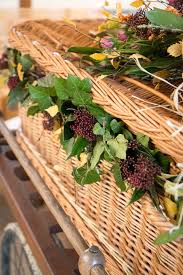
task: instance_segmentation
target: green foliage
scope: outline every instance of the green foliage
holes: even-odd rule
[[[103,141],[97,141],[97,142],[93,150],[93,153],[91,159],[91,164],[90,168],[93,169],[94,169],[96,165],[97,165],[101,158],[102,153],[103,155],[104,149],[104,145]]]
[[[114,164],[111,170],[114,176],[116,183],[122,192],[125,191],[126,191],[126,186],[125,182],[122,177],[121,172],[120,165],[118,162]]]
[[[116,119],[112,119],[114,120],[111,120],[110,125],[112,131],[116,134],[122,131],[123,129],[123,125],[125,124],[121,121],[117,121]]]
[[[138,201],[141,197],[142,199],[142,197],[145,193],[147,191],[144,190],[135,188],[133,192],[132,196],[128,204],[129,205],[135,202],[136,201]]]
[[[90,54],[97,53],[101,52],[101,49],[100,48],[88,47],[70,47],[68,50],[68,52],[71,52],[83,54]]]
[[[78,184],[82,185],[94,183],[100,180],[100,173],[97,168],[93,169],[88,169],[86,165],[85,166],[78,168],[74,168],[73,173],[74,178]]]
[[[149,140],[149,137],[141,133],[137,133],[136,136],[137,142],[145,147],[149,148],[148,147],[150,138]]]
[[[72,147],[71,151],[67,159],[71,158],[73,156],[80,155],[84,150],[88,144],[89,143],[85,138],[78,136],[75,140]]]
[[[54,94],[54,92],[53,88],[44,87],[29,85],[29,91],[32,101],[38,103],[40,110],[42,111],[48,108],[53,105],[54,105],[51,96],[55,95]]]
[[[103,136],[105,132],[105,128],[104,128],[100,125],[101,124],[97,122],[94,126],[93,129],[93,133],[96,135]]]
[[[7,104],[9,108],[12,108],[13,107],[20,102],[22,102],[25,98],[27,96],[27,92],[25,91],[23,82],[20,82],[15,88],[11,89],[8,95],[8,100]]]
[[[115,138],[111,139],[107,141],[107,143],[110,149],[111,153],[114,157],[116,157],[120,159],[126,159],[127,144],[127,140],[125,139],[124,135],[120,134]]]
[[[40,111],[39,105],[33,105],[29,107],[27,111],[27,116],[33,116]]]
[[[37,85],[43,87],[54,87],[54,82],[55,78],[54,74],[50,73],[47,74],[47,75],[43,77],[38,79],[37,81]]]
[[[178,16],[169,11],[164,10],[156,8],[154,8],[154,9],[147,12],[146,15],[150,22],[153,24],[171,29],[178,29],[183,31],[183,18],[182,16]]]
[[[31,55],[25,54],[27,55],[21,55],[19,61],[21,65],[22,63],[23,70],[24,72],[28,72],[31,68],[34,63],[34,62],[30,56]]]
[[[156,239],[154,242],[156,245],[160,245],[168,243],[173,241],[177,239],[177,238],[182,236],[183,234],[183,226],[181,226],[177,228],[176,227],[171,230],[170,230],[166,232],[161,233]]]

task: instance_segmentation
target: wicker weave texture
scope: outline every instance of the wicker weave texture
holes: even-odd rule
[[[21,109],[21,113],[23,133],[18,136],[18,140],[23,149],[41,175],[60,204],[66,211],[81,234],[88,243],[99,245],[105,255],[107,263],[106,267],[109,274],[130,274],[145,275],[149,274],[168,275],[181,275],[183,268],[183,245],[181,241],[157,247],[152,243],[160,231],[169,229],[171,225],[166,219],[155,210],[147,196],[140,201],[128,207],[127,206],[131,193],[120,193],[109,170],[109,164],[105,162],[103,168],[105,172],[101,182],[89,186],[81,187],[75,183],[71,174],[76,162],[74,158],[66,162],[65,152],[61,149],[58,141],[48,131],[43,131],[41,115],[31,118],[26,116],[25,110]],[[135,132],[141,132],[148,135],[162,151],[169,154],[178,162],[183,162],[183,154],[182,150],[183,141],[182,134],[172,137],[173,130],[167,125],[166,120],[170,119],[177,125],[182,125],[179,117],[166,109],[158,108],[151,108],[152,104],[171,104],[169,98],[170,90],[165,91],[163,95],[159,92],[150,92],[124,81],[122,83],[112,80],[99,80],[91,76],[84,70],[79,68],[71,62],[64,60],[63,48],[73,45],[91,45],[92,41],[89,36],[84,36],[81,32],[86,32],[86,28],[91,29],[95,27],[97,23],[88,21],[78,23],[79,33],[69,26],[62,22],[52,22],[48,20],[42,21],[30,21],[12,29],[9,36],[11,45],[24,53],[28,53],[47,71],[65,77],[69,74],[74,74],[82,78],[89,77],[93,83],[92,93],[94,101],[104,107],[105,110],[116,117],[121,118]]]
[[[158,247],[152,244],[157,235],[161,231],[169,229],[171,225],[160,213],[155,210],[148,196],[130,206],[127,207],[131,194],[130,192],[121,193],[117,186],[111,173],[109,164],[106,161],[103,165],[104,173],[101,182],[94,184],[82,187],[75,183],[71,174],[73,166],[77,165],[75,158],[65,162],[66,155],[60,146],[58,141],[53,134],[47,131],[43,131],[42,122],[42,115],[35,116],[34,118],[26,116],[26,110],[21,108],[22,127],[23,133],[18,135],[18,141],[28,157],[44,179],[46,183],[60,204],[69,216],[83,237],[89,245],[95,244],[99,246],[104,253],[107,263],[106,267],[109,274],[135,274],[139,275],[156,274],[176,275],[181,273],[183,269],[183,242],[179,241]]]
[[[92,94],[94,102],[102,105],[105,110],[116,117],[121,119],[135,132],[141,132],[149,136],[155,144],[162,152],[166,153],[174,158],[176,162],[183,163],[183,134],[180,133],[175,136],[171,136],[175,130],[167,124],[167,120],[171,120],[175,125],[180,126],[182,122],[179,116],[170,110],[170,105],[173,104],[169,97],[171,92],[170,89],[164,89],[163,92],[156,91],[140,84],[144,89],[127,81],[120,82],[109,79],[100,80],[90,76],[86,71],[77,67],[73,63],[64,60],[64,54],[63,49],[73,45],[89,46],[93,43],[93,39],[88,35],[83,35],[83,32],[87,33],[87,30],[95,28],[97,23],[92,21],[78,22],[79,33],[70,25],[60,21],[54,21],[44,20],[42,21],[28,21],[13,28],[9,35],[9,41],[11,45],[24,53],[28,53],[47,71],[65,77],[69,74],[74,74],[82,78],[89,77],[93,84]],[[166,108],[158,107],[160,105]]]

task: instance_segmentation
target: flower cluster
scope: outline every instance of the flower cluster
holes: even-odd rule
[[[161,168],[153,161],[144,156],[144,155],[141,154],[137,156],[128,156],[126,160],[122,160],[121,163],[121,171],[122,177],[128,181],[131,185],[139,189],[147,190],[150,187],[154,184],[156,176],[160,175],[161,173]]]
[[[74,113],[75,119],[73,123],[70,127],[74,132],[75,134],[83,137],[90,141],[94,141],[96,140],[96,136],[93,133],[93,128],[96,122],[96,119],[85,109],[77,109]]]

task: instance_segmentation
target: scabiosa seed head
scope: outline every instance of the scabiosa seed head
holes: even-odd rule
[[[112,48],[113,44],[113,43],[110,39],[110,37],[106,36],[104,37],[100,40],[100,44],[102,48],[107,49]]]
[[[145,10],[143,9],[141,9],[136,12],[136,13],[131,15],[128,20],[127,23],[128,27],[135,31],[138,37],[139,36],[145,38],[149,37],[150,33],[148,28],[139,28],[140,25],[147,25],[149,21],[146,16],[145,14]]]
[[[117,35],[118,39],[122,41],[126,41],[128,38],[128,37],[125,33],[125,32],[121,30],[122,31],[119,31]]]
[[[154,181],[156,176],[161,174],[161,168],[154,162],[143,155],[141,154],[140,156],[134,157],[129,156],[126,160],[122,160],[121,163],[121,173],[124,178],[125,179],[133,186],[139,189],[147,190],[148,188],[154,184]]]
[[[9,89],[13,89],[14,88],[18,85],[20,81],[19,77],[15,75],[16,76],[10,76],[8,80],[7,84],[9,88]]]
[[[0,70],[7,69],[8,67],[7,54],[5,53],[3,53],[0,59]]]
[[[183,15],[183,1],[181,0],[169,0],[169,5],[175,8],[179,13]]]
[[[93,128],[96,122],[96,119],[85,109],[77,109],[74,113],[75,119],[73,123],[70,127],[74,132],[77,135],[81,136],[85,138],[89,141],[93,141],[96,140],[96,135],[93,134]]]
[[[137,150],[138,148],[138,144],[137,140],[134,139],[128,142],[128,149],[133,150]]]
[[[54,127],[54,118],[50,116],[50,114],[48,112],[44,111],[43,114],[43,119],[42,124],[44,129],[49,131],[53,131]]]

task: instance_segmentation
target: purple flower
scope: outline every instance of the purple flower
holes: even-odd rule
[[[113,43],[110,39],[110,37],[107,36],[103,37],[100,41],[100,43],[101,47],[105,49],[112,48],[113,44]]]
[[[124,31],[119,31],[118,34],[118,39],[122,41],[126,41],[128,38],[128,37],[125,33]]]

